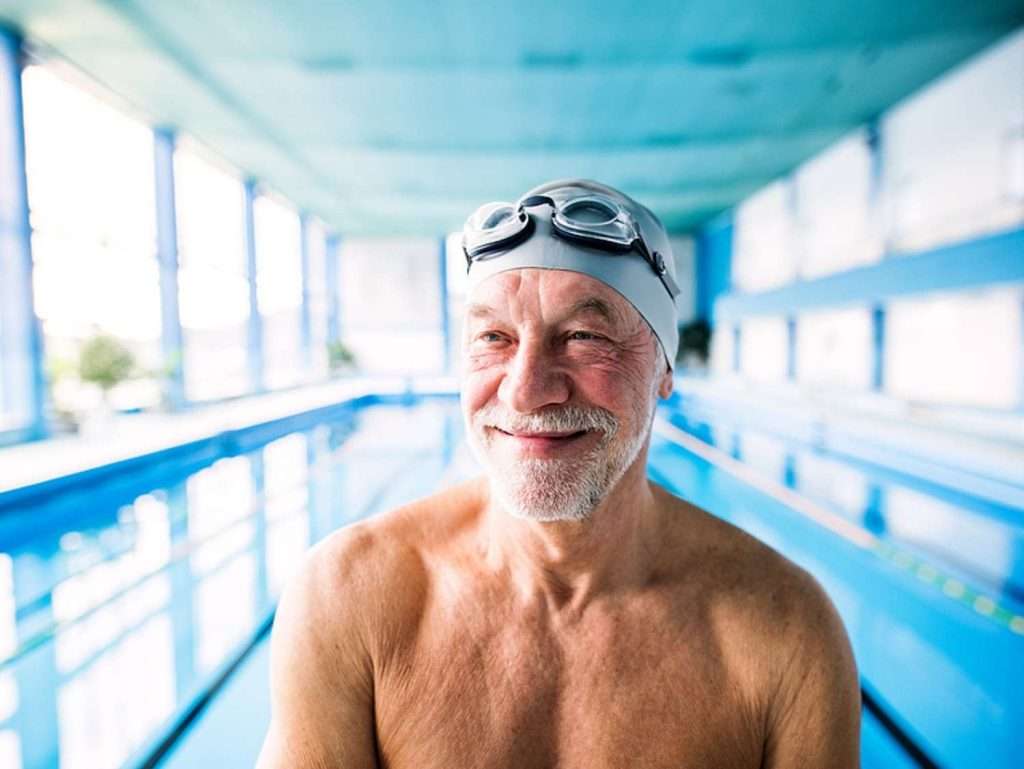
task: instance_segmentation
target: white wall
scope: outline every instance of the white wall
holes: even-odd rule
[[[760,292],[893,258],[1024,226],[1024,32],[1022,28],[889,110],[878,122],[880,152],[872,154],[867,128],[857,129],[786,177],[767,186],[743,202],[735,212],[733,287],[737,292]],[[885,304],[884,392],[912,402],[1013,410],[1021,405],[1024,360],[1024,285],[911,297]],[[871,386],[873,345],[870,306],[804,312],[796,318],[795,381],[806,386],[864,390]],[[740,372],[745,379],[768,384],[785,377],[784,318],[742,320]],[[721,328],[715,337],[712,368],[719,373],[731,371],[731,328]]]
[[[892,109],[882,120],[883,188],[888,214],[888,234],[892,250],[899,252],[924,249],[1024,224],[1024,48],[1024,28]]]

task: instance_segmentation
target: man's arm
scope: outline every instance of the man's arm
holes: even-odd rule
[[[786,767],[802,767],[828,769],[857,769],[860,765],[860,692],[858,675],[850,644],[841,620],[826,593],[810,575],[803,573],[783,633],[788,649],[777,692],[769,713],[767,742],[763,766],[767,769]]]
[[[360,577],[360,556],[366,557],[367,538],[357,531],[343,530],[315,549],[286,588],[275,617],[271,645],[271,722],[256,769],[377,769],[374,727],[373,666],[367,643],[368,618],[362,608],[366,604],[367,580]]]

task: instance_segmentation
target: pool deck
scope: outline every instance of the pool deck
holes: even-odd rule
[[[439,377],[376,377],[345,379],[195,407],[179,413],[145,413],[114,416],[105,430],[80,435],[72,435],[0,448],[0,501],[6,494],[136,458],[157,453],[233,431],[332,406],[364,396],[439,393],[455,393],[458,387],[455,379]]]

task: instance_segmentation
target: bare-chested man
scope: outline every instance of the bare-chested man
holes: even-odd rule
[[[510,207],[486,206],[468,221],[464,238],[471,282],[465,328],[462,400],[469,442],[485,471],[483,477],[342,530],[315,547],[281,600],[272,639],[272,722],[259,760],[260,769],[564,769],[800,767],[843,769],[859,766],[859,686],[854,661],[840,618],[815,579],[752,537],[648,481],[646,464],[654,407],[672,388],[671,357],[677,343],[674,270],[664,229],[649,211],[616,191],[589,181],[545,184]]]

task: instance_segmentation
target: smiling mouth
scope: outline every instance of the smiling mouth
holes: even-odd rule
[[[554,445],[567,443],[582,437],[588,433],[588,430],[582,430],[569,433],[544,432],[532,433],[515,433],[504,430],[495,426],[491,426],[495,431],[505,436],[519,440],[528,443],[542,445]]]

